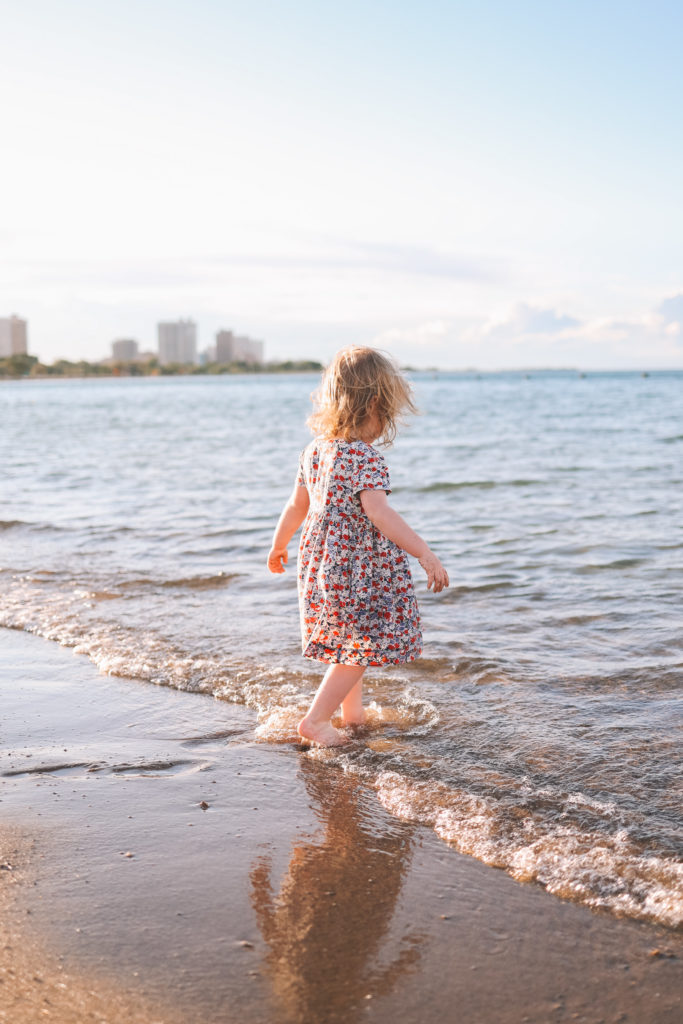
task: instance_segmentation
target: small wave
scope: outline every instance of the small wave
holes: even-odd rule
[[[512,677],[505,667],[489,659],[473,657],[474,658],[462,658],[455,663],[454,668],[458,678],[466,682],[472,683],[479,687],[494,683],[506,685],[511,682]]]
[[[375,785],[380,802],[391,813],[405,820],[418,821],[433,828],[436,833],[462,853],[504,870],[519,881],[540,883],[552,894],[612,912],[655,922],[676,928],[683,923],[683,864],[668,858],[650,854],[631,839],[624,828],[609,832],[591,831],[571,823],[543,818],[522,805],[506,810],[491,796],[476,794],[438,782],[410,780],[395,770],[378,774]],[[587,800],[592,809],[609,818],[613,813],[612,807]],[[566,794],[567,808],[588,802],[581,794]]]
[[[584,614],[578,614],[562,617],[559,616],[551,619],[549,624],[554,628],[559,627],[581,625],[587,625],[604,620],[608,617],[605,613],[586,613]]]
[[[126,626],[119,622],[90,618],[83,614],[83,596],[92,597],[92,592],[72,588],[34,589],[29,579],[23,578],[0,603],[0,626],[29,632],[60,644],[88,657],[103,674],[135,679],[188,692],[209,694],[219,699],[247,706],[257,711],[291,703],[291,699],[308,700],[320,680],[314,669],[297,673],[243,661],[236,655],[193,653],[155,630]],[[99,591],[105,600],[108,592]]]
[[[606,563],[594,563],[581,566],[576,568],[575,572],[580,575],[612,570],[618,570],[637,567],[645,563],[647,559],[641,558],[625,558]]]
[[[122,589],[136,589],[142,587],[169,589],[207,590],[221,588],[228,585],[242,574],[221,572],[216,574],[190,576],[182,578],[161,580],[147,579],[137,579],[125,581],[120,585]]]
[[[31,524],[18,520],[0,520],[0,531],[9,530],[17,527],[26,526],[30,526]]]
[[[0,520],[0,532],[7,531],[14,529],[23,529],[34,532],[51,532],[59,534],[63,534],[69,532],[71,528],[67,526],[59,526],[51,523],[15,520]]]
[[[191,576],[183,578],[173,579],[134,578],[122,581],[111,587],[94,590],[84,590],[83,595],[95,601],[102,601],[115,600],[124,597],[137,596],[140,592],[155,591],[167,589],[186,589],[196,591],[202,591],[220,589],[229,586],[232,581],[238,578],[242,574],[236,573],[221,573],[216,574]]]
[[[500,481],[488,480],[456,481],[440,481],[415,489],[420,493],[429,493],[443,491],[450,491],[470,488],[477,489],[492,489],[496,487],[526,487],[536,485],[543,482],[535,479],[513,479]]]
[[[237,527],[227,528],[223,527],[219,529],[200,532],[198,536],[205,539],[220,538],[229,539],[238,536],[252,534],[263,533],[264,530],[270,532],[272,527],[271,521],[267,521],[262,525],[245,525]]]
[[[450,491],[469,488],[484,489],[491,489],[497,486],[496,481],[486,480],[479,481],[467,481],[451,482],[445,481],[437,482],[415,489],[420,493],[430,493],[444,491]]]
[[[683,434],[679,434],[661,438],[659,439],[660,443],[670,444],[677,443],[683,441]]]
[[[480,594],[512,588],[516,585],[511,581],[507,580],[503,580],[475,585],[450,587],[441,594],[438,599],[440,603],[455,603],[467,596]]]

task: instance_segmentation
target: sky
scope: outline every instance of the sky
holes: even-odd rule
[[[683,4],[661,0],[469,0],[317,0],[0,0],[3,45],[0,85],[0,317],[16,313],[29,322],[29,351],[44,360],[104,358],[115,338],[134,337],[144,350],[155,350],[157,321],[192,317],[203,350],[222,327],[265,341],[267,359],[306,358],[326,360],[345,343],[375,344],[409,365],[488,369],[534,367],[683,368],[683,61]]]

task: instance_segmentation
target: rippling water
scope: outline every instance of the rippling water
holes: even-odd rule
[[[416,376],[416,395],[422,412],[387,454],[395,506],[433,545],[449,569],[452,587],[438,597],[428,593],[415,566],[425,637],[425,658],[399,670],[368,672],[371,724],[347,749],[309,754],[364,776],[392,814],[426,823],[456,848],[567,898],[673,926],[683,923],[683,842],[680,831],[683,650],[683,374],[537,374]],[[295,724],[319,678],[318,667],[300,657],[294,562],[286,578],[269,577],[264,563],[275,521],[294,480],[315,376],[9,382],[0,386],[2,490],[0,496],[0,624],[37,633],[88,654],[102,670],[245,703],[258,713],[257,735],[265,742],[295,742]]]

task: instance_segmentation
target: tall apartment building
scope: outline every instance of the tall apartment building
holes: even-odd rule
[[[173,322],[161,322],[157,324],[158,334],[159,363],[165,365],[172,363],[197,363],[197,335],[196,324],[190,319]]]
[[[112,359],[116,361],[129,361],[137,359],[138,355],[138,345],[137,341],[130,339],[119,339],[112,342]]]
[[[246,336],[237,336],[232,331],[221,330],[216,333],[216,362],[223,363],[241,361],[254,364],[259,364],[263,362],[264,352],[264,342],[256,341]]]
[[[27,322],[14,314],[9,318],[0,318],[0,358],[18,354],[27,354]]]
[[[216,363],[228,363],[235,360],[235,334],[231,331],[225,330],[221,330],[216,333],[215,356]]]

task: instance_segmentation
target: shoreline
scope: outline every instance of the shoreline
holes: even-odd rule
[[[619,918],[565,901],[456,852],[425,827],[395,819],[382,808],[373,790],[296,747],[255,742],[253,712],[206,696],[156,687],[138,681],[102,676],[87,659],[30,634],[4,629],[0,631],[1,758],[0,763],[0,861],[13,867],[0,873],[0,902],[12,936],[0,953],[1,1005],[11,1007],[12,1024],[32,1023],[47,992],[51,1020],[99,1020],[218,1024],[227,1020],[280,1022],[449,1021],[457,1005],[461,1024],[538,1024],[569,1020],[672,1024],[680,1018],[683,936],[660,926]]]
[[[548,376],[584,379],[605,376],[620,376],[645,378],[670,375],[683,376],[683,367],[657,368],[621,368],[605,369],[557,367],[543,367],[492,369],[467,368],[463,369],[406,367],[403,372],[423,376],[452,376],[468,378],[477,377],[516,376],[523,378]],[[322,368],[267,369],[257,370],[252,369],[211,372],[207,370],[165,373],[132,373],[128,372],[108,373],[80,373],[0,375],[0,383],[24,381],[103,380],[110,381],[128,379],[190,378],[255,377],[283,376],[287,377],[320,375]]]
[[[294,369],[288,370],[271,369],[257,370],[231,370],[218,373],[205,371],[197,372],[169,373],[143,373],[139,374],[126,372],[112,373],[76,373],[21,375],[12,376],[6,375],[0,375],[0,382],[35,381],[92,380],[99,380],[112,381],[126,379],[133,379],[137,380],[167,378],[172,379],[176,378],[253,377],[283,376],[288,377],[318,374],[322,371],[315,369]]]

